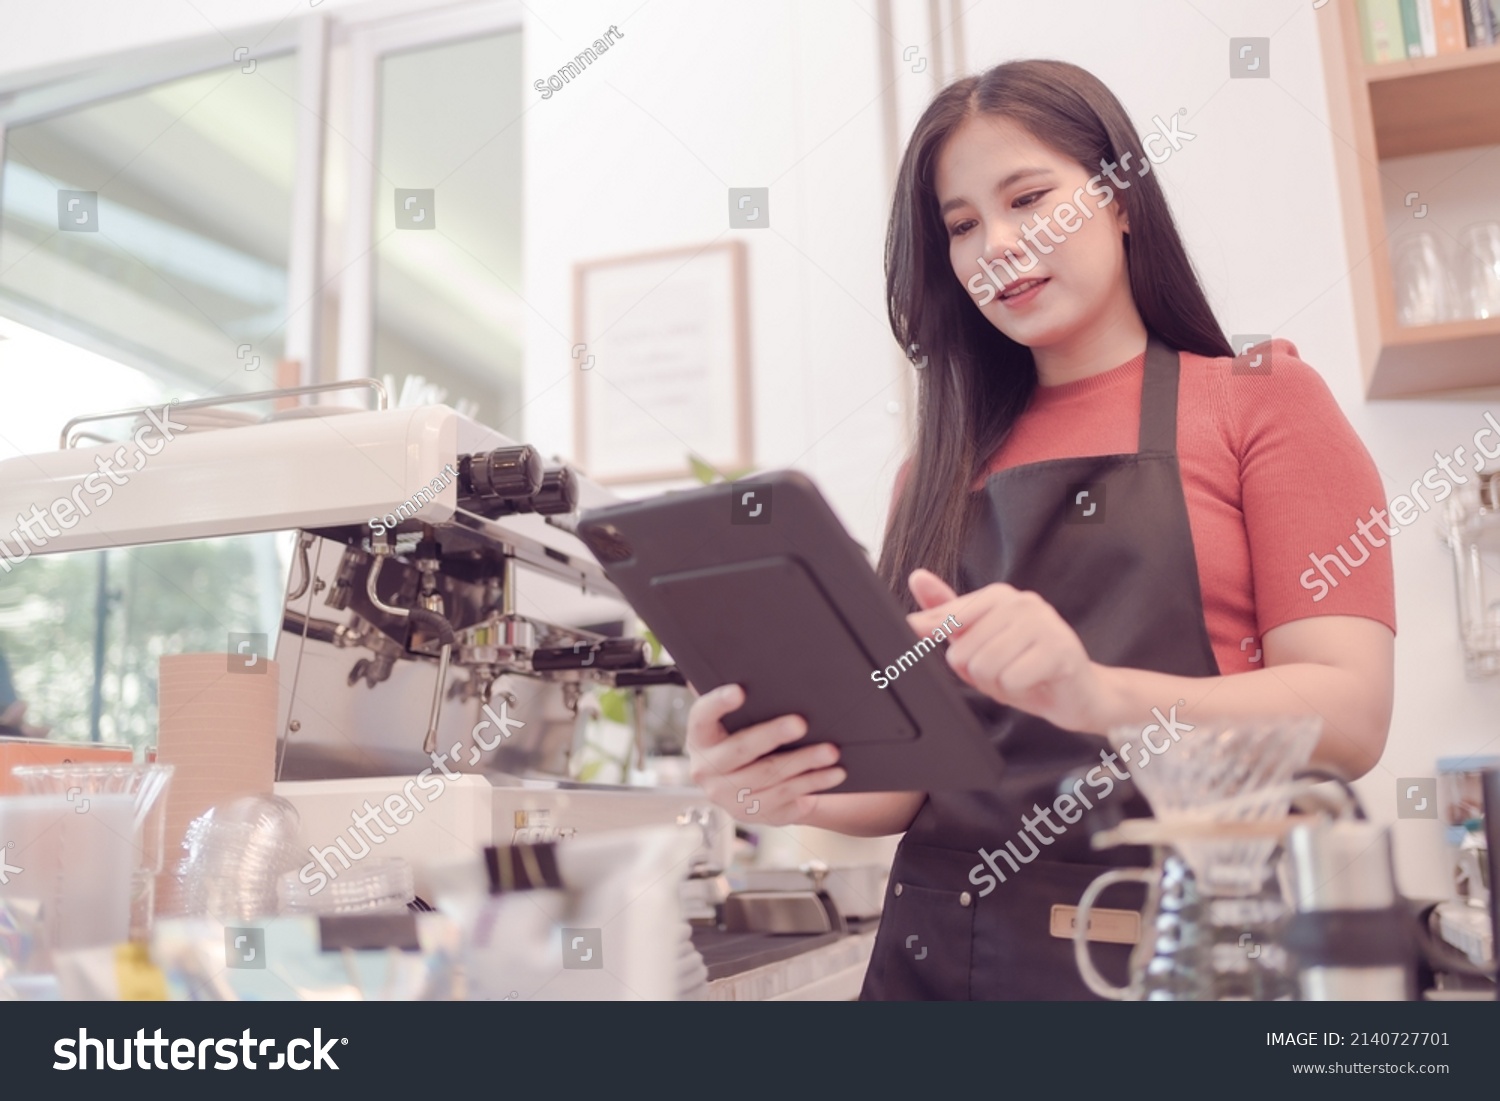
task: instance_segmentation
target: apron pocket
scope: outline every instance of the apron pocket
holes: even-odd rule
[[[1037,861],[977,903],[973,999],[978,1000],[1099,1000],[1085,985],[1077,969],[1072,939],[1053,935],[1053,906],[1076,907],[1082,894],[1095,877],[1110,869],[1109,865]],[[1096,942],[1090,944],[1095,965],[1108,981],[1122,986],[1127,980],[1132,945]],[[1128,884],[1112,887],[1100,898],[1098,908],[1140,910],[1145,900],[1144,887]]]
[[[965,1000],[969,998],[971,951],[974,932],[974,898],[972,893],[929,888],[898,881],[892,884],[881,919],[878,938],[886,943],[877,944],[862,997],[885,1000]]]

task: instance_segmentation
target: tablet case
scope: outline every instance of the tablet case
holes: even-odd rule
[[[609,577],[658,638],[694,688],[703,694],[724,683],[742,684],[747,702],[723,720],[731,732],[790,712],[806,718],[809,732],[791,747],[828,741],[839,743],[847,779],[835,791],[983,789],[996,783],[1002,766],[937,644],[881,689],[870,675],[891,665],[918,641],[897,603],[811,481],[793,470],[758,474],[753,482],[723,483],[583,512],[577,530]]]

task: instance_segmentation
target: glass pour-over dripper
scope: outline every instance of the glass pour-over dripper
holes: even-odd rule
[[[1156,821],[1153,831],[1171,842],[1168,850],[1159,839],[1156,863],[1150,873],[1115,873],[1115,879],[1138,878],[1150,887],[1142,939],[1132,957],[1133,980],[1129,990],[1107,987],[1096,979],[1089,985],[1104,996],[1269,1000],[1295,997],[1295,983],[1278,935],[1288,907],[1270,865],[1278,844],[1275,831],[1253,826],[1287,817],[1293,790],[1292,777],[1304,768],[1322,731],[1317,717],[1294,718],[1199,724],[1153,753],[1130,750],[1143,744],[1142,730],[1122,727],[1110,731],[1111,744],[1130,767],[1132,780],[1152,807]]]

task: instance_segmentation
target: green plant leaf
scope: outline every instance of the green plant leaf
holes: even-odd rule
[[[651,664],[658,664],[663,648],[659,640],[649,628],[642,632],[648,644]]]
[[[601,717],[611,722],[627,726],[629,722],[626,692],[619,689],[610,689],[600,693],[597,699],[600,709]]]
[[[695,478],[701,483],[707,485],[720,480],[721,476],[716,469],[693,454],[689,453],[688,458],[691,470]]]

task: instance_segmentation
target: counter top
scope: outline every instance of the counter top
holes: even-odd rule
[[[804,1000],[809,1001],[843,1001],[856,999],[874,946],[875,930],[873,926],[826,942],[821,937],[819,945],[771,962],[709,981],[708,1001]]]

